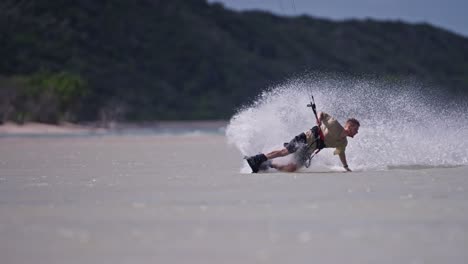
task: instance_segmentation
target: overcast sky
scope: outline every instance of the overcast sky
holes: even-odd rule
[[[371,18],[381,20],[400,20],[413,23],[426,22],[434,25],[468,37],[468,0],[208,0],[208,2],[218,2],[223,3],[225,7],[238,10],[255,9],[267,10],[278,14],[291,15],[307,14],[317,17],[339,20],[354,18]]]

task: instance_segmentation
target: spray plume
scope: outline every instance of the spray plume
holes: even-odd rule
[[[226,131],[228,142],[238,148],[243,155],[252,155],[261,152],[265,153],[282,147],[283,142],[287,142],[296,135],[315,125],[314,117],[307,105],[312,91],[319,111],[323,111],[335,116],[342,125],[350,117],[354,117],[360,121],[361,127],[358,135],[353,139],[348,138],[347,157],[349,165],[356,170],[384,170],[396,168],[407,169],[460,166],[468,165],[468,126],[467,105],[444,99],[414,82],[391,82],[373,79],[359,79],[316,77],[308,77],[294,79],[263,92],[251,106],[245,107],[232,117]],[[314,158],[310,168],[301,170],[337,170],[342,168],[337,156],[332,155],[333,149],[326,149]],[[250,171],[244,163],[241,172]]]

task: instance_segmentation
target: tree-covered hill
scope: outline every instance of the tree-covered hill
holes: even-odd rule
[[[135,1],[113,0],[50,1],[42,0],[2,0],[0,7],[0,120],[55,122],[59,121],[114,120],[134,121],[168,119],[218,119],[230,117],[236,109],[271,84],[307,70],[313,71],[347,73],[352,75],[375,74],[382,76],[412,76],[441,87],[447,93],[459,96],[468,96],[468,39],[426,24],[412,25],[400,22],[356,21],[335,22],[303,16],[299,17],[282,17],[263,12],[237,12],[226,9],[221,4],[209,4],[203,0],[143,0]]]

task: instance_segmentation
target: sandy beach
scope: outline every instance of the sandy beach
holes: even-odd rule
[[[24,124],[18,124],[11,122],[6,122],[0,126],[0,135],[30,135],[49,134],[49,135],[81,133],[88,132],[92,132],[93,128],[82,126],[75,124],[68,123],[59,125],[53,125],[49,124],[39,123],[32,122]]]
[[[204,133],[219,133],[223,132],[228,122],[223,120],[201,121],[165,121],[134,123],[125,123],[111,122],[103,124],[97,122],[93,123],[75,124],[76,123],[49,124],[33,122],[29,122],[24,124],[20,124],[9,122],[0,125],[0,136],[8,137],[23,136],[52,136],[95,135],[126,134],[171,134]]]
[[[125,135],[121,136],[45,137],[0,137],[0,262],[8,264],[35,263],[301,263],[467,263],[468,257],[468,167],[405,169],[344,173],[328,171],[315,172],[247,174],[239,173],[243,165],[239,151],[227,145],[224,135],[202,135],[189,136]]]

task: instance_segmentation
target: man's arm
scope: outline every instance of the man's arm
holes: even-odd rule
[[[351,172],[351,171],[348,166],[345,153],[343,150],[340,154],[339,152],[339,157],[343,165],[343,166],[346,170],[347,171]]]
[[[317,125],[320,126],[322,122],[324,117],[324,113],[320,111],[319,113],[318,111],[318,121]]]

